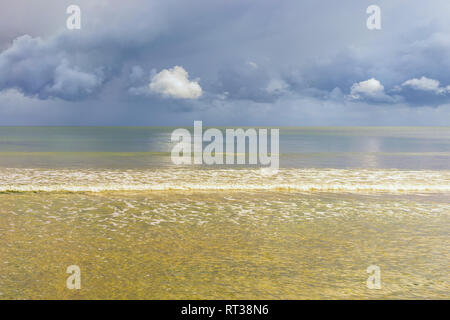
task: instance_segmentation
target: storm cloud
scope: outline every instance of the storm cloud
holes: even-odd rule
[[[261,1],[242,0],[220,1],[195,0],[187,2],[177,1],[78,1],[82,14],[82,30],[67,30],[65,26],[66,10],[71,1],[43,0],[39,6],[20,0],[11,2],[2,14],[0,37],[0,113],[3,124],[30,123],[49,124],[189,124],[195,119],[230,125],[273,123],[277,125],[420,124],[449,125],[450,83],[450,23],[448,19],[450,3],[444,0],[437,0],[430,3],[416,0],[408,2],[380,0],[382,30],[368,30],[366,26],[366,9],[372,1]]]

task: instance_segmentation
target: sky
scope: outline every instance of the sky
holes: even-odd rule
[[[450,126],[450,0],[394,0],[271,0],[131,0],[125,1],[107,0],[0,0],[0,125],[192,125],[194,120],[202,120],[205,126]],[[380,7],[381,29],[369,29],[366,22],[371,15],[365,11],[371,4]],[[67,29],[67,21],[71,15],[66,9],[71,5],[76,5],[81,9],[80,29]]]

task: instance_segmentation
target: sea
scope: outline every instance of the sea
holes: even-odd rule
[[[175,165],[171,159],[173,127],[0,127],[0,299],[418,299],[450,299],[450,127],[279,127],[279,172],[264,175],[264,165]],[[68,289],[68,266],[77,266],[81,272],[81,289]],[[374,288],[370,284],[374,265],[379,271],[380,287]]]

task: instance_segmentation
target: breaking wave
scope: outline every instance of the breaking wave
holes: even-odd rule
[[[257,169],[210,169],[180,168],[171,168],[150,169],[142,170],[105,170],[83,169],[78,170],[64,169],[47,170],[43,169],[0,169],[0,192],[97,192],[120,191],[249,191],[270,191],[341,192],[450,192],[450,171],[408,171],[404,170],[312,169],[281,169],[275,174]]]

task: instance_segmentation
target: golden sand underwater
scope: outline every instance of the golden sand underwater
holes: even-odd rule
[[[450,171],[419,170],[349,169],[281,169],[277,175],[264,177],[258,169],[200,169],[172,168],[120,170],[92,169],[15,169],[0,169],[0,299],[116,299],[242,299],[429,298],[448,299],[450,291],[449,267],[450,193],[449,189]],[[371,290],[366,287],[367,269],[372,264],[381,268],[382,286],[381,290]],[[81,268],[81,290],[70,290],[66,288],[67,268],[71,264]]]

